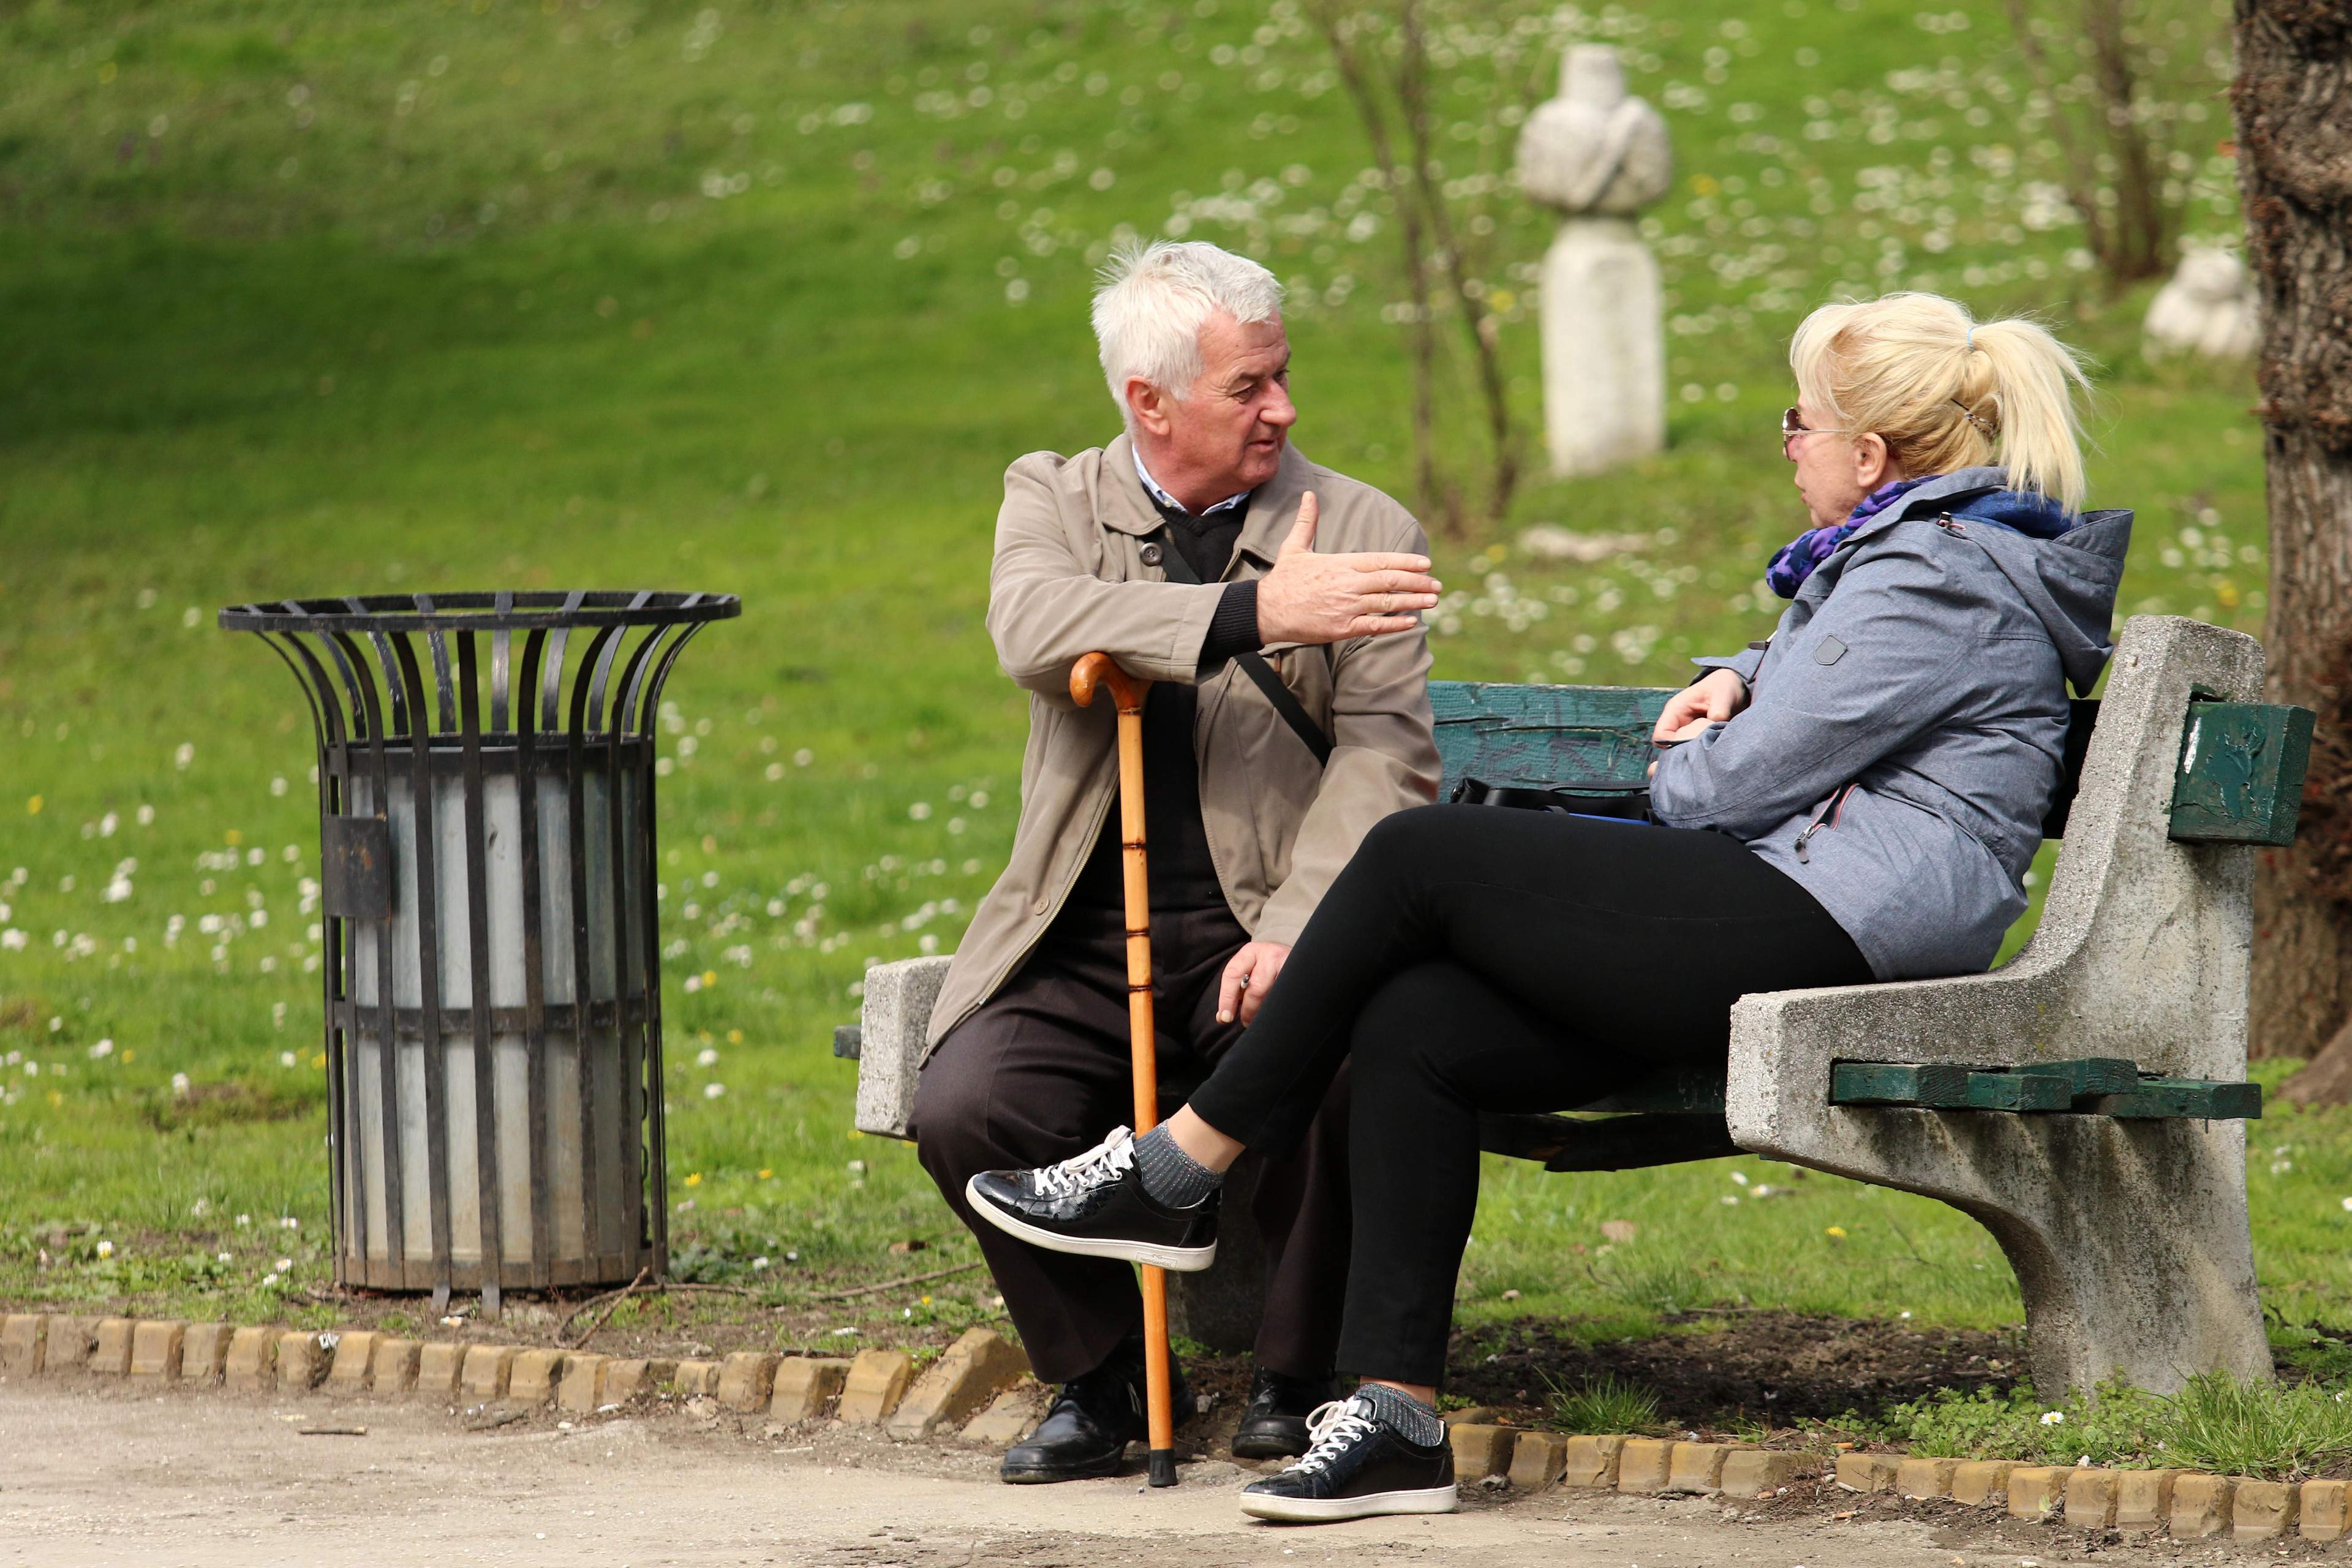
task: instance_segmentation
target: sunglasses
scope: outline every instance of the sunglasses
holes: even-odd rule
[[[1791,457],[1790,448],[1796,438],[1808,434],[1843,434],[1846,431],[1806,426],[1802,422],[1799,408],[1792,406],[1785,408],[1780,417],[1780,435],[1781,447],[1784,457]]]

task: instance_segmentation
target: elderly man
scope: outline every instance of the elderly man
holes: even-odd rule
[[[1375,821],[1433,797],[1439,772],[1425,686],[1430,659],[1418,615],[1438,602],[1422,531],[1407,510],[1381,492],[1309,462],[1287,442],[1295,420],[1277,280],[1260,265],[1208,245],[1160,243],[1116,254],[1093,304],[1101,362],[1127,434],[1073,458],[1036,452],[1010,467],[996,532],[988,625],[1004,670],[1032,695],[1021,816],[1007,869],[977,910],[939,997],[912,1116],[920,1157],[950,1204],[975,1232],[1040,1379],[1062,1385],[1048,1416],[1003,1462],[1006,1481],[1040,1482],[1111,1474],[1144,1430],[1139,1300],[1128,1265],[1037,1249],[974,1219],[966,1183],[987,1170],[1048,1165],[1092,1145],[1131,1108],[1114,714],[1069,700],[1071,666],[1098,649],[1152,683],[1143,718],[1158,1051],[1170,1079],[1205,1069],[1247,1025],[1319,898]],[[1309,1411],[1328,1397],[1349,1237],[1343,1085],[1313,1118],[1267,1152],[1254,1210],[1266,1244],[1266,1294],[1252,1396],[1234,1447],[1244,1458],[1303,1453]],[[1192,1408],[1178,1379],[1178,1417]]]

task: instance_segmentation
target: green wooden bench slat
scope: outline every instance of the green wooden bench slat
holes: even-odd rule
[[[2294,839],[2315,718],[2311,710],[2292,706],[2200,700],[2191,702],[2172,802],[2170,837],[2182,840],[2287,845]]]
[[[1838,1063],[1834,1067],[1830,1103],[1840,1105],[1866,1105],[1960,1109],[1968,1107],[1969,1068],[1937,1064]]]
[[[2074,1092],[2066,1078],[2045,1073],[1978,1071],[1967,1074],[1966,1100],[1969,1109],[2028,1112],[2042,1112],[2068,1110],[2073,1105]]]
[[[2047,1076],[2061,1079],[2068,1085],[2068,1097],[2123,1092],[2135,1089],[2141,1078],[2135,1063],[2124,1058],[2082,1058],[2050,1062],[2022,1064],[2011,1070],[2021,1075]]]
[[[2085,1108],[2095,1113],[2123,1119],[2259,1119],[2262,1113],[2262,1095],[2259,1084],[2149,1078],[2129,1091],[2096,1097],[2087,1101]]]
[[[1672,689],[1551,686],[1433,681],[1429,688],[1444,776],[1439,798],[1447,798],[1464,777],[1475,777],[1496,787],[1549,787],[1566,782],[1641,785],[1656,753],[1649,738]]]
[[[1590,1103],[1567,1109],[1589,1112],[1626,1112],[1682,1115],[1722,1113],[1726,1108],[1726,1073],[1719,1068],[1681,1066],[1663,1068],[1615,1092]]]

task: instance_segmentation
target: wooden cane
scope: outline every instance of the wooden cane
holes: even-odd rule
[[[1133,678],[1105,653],[1086,654],[1072,668],[1071,697],[1081,707],[1091,706],[1098,690],[1108,687],[1116,707],[1135,1133],[1139,1138],[1159,1121],[1147,859],[1141,714],[1150,682]],[[1165,1270],[1147,1264],[1140,1268],[1144,1320],[1149,1444],[1149,1483],[1155,1488],[1177,1485],[1173,1448],[1171,1364]]]

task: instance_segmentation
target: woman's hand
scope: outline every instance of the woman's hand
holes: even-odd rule
[[[1694,738],[1704,731],[1709,723],[1726,721],[1748,704],[1749,694],[1747,683],[1733,670],[1719,668],[1675,694],[1668,701],[1654,731],[1654,743],[1665,744]]]

